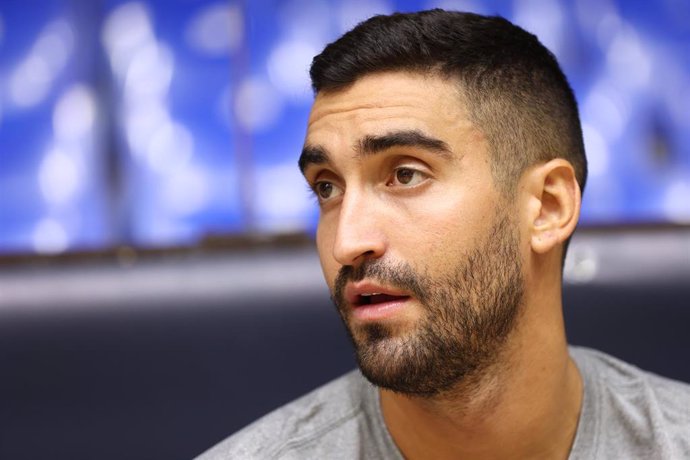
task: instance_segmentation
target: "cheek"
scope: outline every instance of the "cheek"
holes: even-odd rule
[[[490,228],[494,207],[490,201],[478,199],[461,190],[455,192],[431,197],[407,208],[409,215],[405,222],[397,222],[392,228],[397,229],[398,249],[407,253],[403,257],[423,261],[432,272],[434,268],[442,270],[447,266],[454,266],[456,261],[475,245],[477,239]]]
[[[461,194],[451,195],[432,196],[409,205],[406,215],[401,222],[396,222],[393,228],[401,230],[400,236],[411,239],[410,244],[420,248],[444,250],[463,245],[466,239],[475,232],[481,217],[476,206],[472,206]]]

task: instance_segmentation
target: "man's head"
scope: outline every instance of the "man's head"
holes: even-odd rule
[[[322,207],[316,239],[324,272],[339,311],[354,342],[362,372],[375,384],[408,394],[430,396],[447,390],[467,378],[481,373],[496,361],[520,318],[533,281],[534,254],[559,252],[575,225],[579,203],[578,183],[583,184],[586,171],[577,111],[572,94],[553,57],[531,36],[503,19],[439,11],[371,18],[326,48],[312,63],[312,80],[317,94],[310,118],[300,166]],[[557,256],[547,260],[559,271]]]

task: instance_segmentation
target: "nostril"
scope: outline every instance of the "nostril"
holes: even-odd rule
[[[360,266],[361,264],[373,259],[376,259],[382,255],[375,250],[367,250],[356,255],[352,261],[352,267]]]

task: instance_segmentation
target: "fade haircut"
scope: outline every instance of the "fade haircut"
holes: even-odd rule
[[[536,37],[503,18],[436,9],[423,12],[375,16],[361,23],[325,48],[312,62],[310,73],[313,88],[316,94],[343,90],[365,75],[390,71],[412,72],[452,79],[458,82],[459,100],[467,106],[470,119],[486,136],[489,146],[494,181],[506,197],[513,196],[520,176],[531,165],[557,158],[564,158],[573,165],[580,189],[584,190],[587,173],[587,166],[577,105],[573,92],[554,55],[540,43]]]

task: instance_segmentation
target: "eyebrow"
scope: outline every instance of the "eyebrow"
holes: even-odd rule
[[[452,151],[447,143],[439,139],[427,135],[418,130],[400,130],[391,132],[381,135],[367,135],[358,143],[357,152],[357,156],[367,156],[379,153],[395,147],[418,147],[438,154],[447,158],[452,156]],[[310,165],[322,164],[330,162],[329,156],[326,150],[321,146],[305,145],[300,156],[298,163],[300,169],[303,174]]]
[[[445,157],[450,157],[452,152],[447,143],[439,139],[427,135],[418,130],[402,130],[387,133],[383,135],[375,136],[367,135],[360,141],[358,151],[360,155],[364,156],[376,154],[395,147],[416,147],[431,151],[440,154]]]
[[[305,171],[309,166],[314,165],[322,164],[330,162],[330,159],[325,149],[319,146],[305,145],[302,151],[299,159],[298,164],[300,170],[303,175]]]

